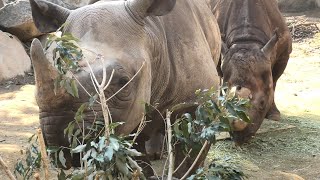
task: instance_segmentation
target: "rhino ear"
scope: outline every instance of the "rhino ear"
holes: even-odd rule
[[[174,7],[176,3],[176,0],[128,0],[127,3],[127,5],[132,13],[138,18],[140,18],[142,19],[148,16],[162,16],[168,14]]]
[[[279,39],[278,28],[276,28],[274,32],[274,34],[270,40],[268,42],[261,50],[264,55],[269,59],[271,57],[273,50]]]
[[[30,0],[30,3],[32,11],[32,16],[35,24],[39,31],[43,33],[47,33],[56,31],[65,22],[69,15],[70,15],[71,11],[67,9],[52,3],[48,2],[44,0]]]

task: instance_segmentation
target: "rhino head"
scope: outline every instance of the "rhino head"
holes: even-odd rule
[[[105,91],[105,97],[110,97],[132,79],[134,79],[118,93],[110,99],[107,103],[114,121],[120,121],[126,123],[117,129],[117,133],[126,135],[134,131],[139,124],[144,114],[144,107],[143,102],[149,103],[151,98],[151,93],[155,79],[161,78],[155,75],[157,72],[150,70],[154,65],[154,61],[159,59],[158,46],[153,37],[161,37],[164,35],[159,32],[152,32],[150,27],[152,23],[151,17],[164,15],[170,12],[175,4],[175,0],[139,0],[117,1],[107,1],[83,7],[72,11],[43,0],[30,0],[34,22],[40,31],[46,33],[55,31],[63,24],[65,24],[63,31],[71,34],[80,40],[79,44],[83,51],[83,59],[89,61],[97,80],[101,83],[104,67],[109,78],[114,69],[114,74],[111,82],[109,86]],[[82,64],[81,71],[74,74],[86,91],[82,87],[78,86],[80,98],[74,98],[63,89],[59,89],[59,91],[54,94],[54,80],[59,74],[49,59],[46,55],[39,41],[36,39],[32,42],[31,51],[31,56],[35,73],[36,85],[36,100],[39,106],[41,127],[43,129],[46,145],[51,146],[66,146],[69,144],[63,132],[69,122],[73,120],[75,113],[82,103],[88,102],[88,94],[96,93],[90,77],[90,69],[86,63]],[[85,122],[90,124],[94,118],[94,114],[90,111],[85,112]],[[98,105],[94,107],[96,112],[101,113],[101,107]],[[97,55],[103,56],[103,63],[96,59]],[[149,17],[148,23],[145,21]],[[140,72],[136,73],[142,68]]]
[[[223,75],[223,81],[235,89],[237,95],[241,97],[250,99],[251,105],[247,112],[252,122],[251,124],[244,124],[239,121],[240,124],[235,124],[236,129],[233,133],[234,139],[237,144],[241,144],[250,140],[260,127],[273,102],[274,96],[274,92],[272,72],[272,58],[274,58],[272,52],[278,40],[278,36],[276,32],[273,37],[263,46],[253,43],[244,44],[246,43],[233,44],[229,49],[224,45],[222,52],[222,63],[221,68]]]

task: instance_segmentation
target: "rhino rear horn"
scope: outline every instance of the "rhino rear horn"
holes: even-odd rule
[[[261,50],[265,56],[269,59],[271,57],[273,50],[279,39],[278,28],[276,28],[274,32],[274,34],[270,40],[268,42]]]
[[[134,16],[140,20],[141,20],[148,16],[162,16],[170,12],[174,7],[176,3],[176,0],[128,0],[126,4],[130,11]]]
[[[63,24],[64,24],[69,15],[70,15],[71,11],[65,8],[44,0],[30,0],[30,3],[32,11],[32,16],[35,24],[39,31],[43,33],[48,33],[56,31]]]

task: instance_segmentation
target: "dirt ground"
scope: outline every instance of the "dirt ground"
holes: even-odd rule
[[[320,70],[320,11],[295,14],[286,14],[289,24],[295,32],[295,41],[293,47],[293,51],[287,69],[279,81],[276,92],[276,102],[282,114],[281,122],[272,122],[265,120],[262,130],[251,142],[246,144],[240,148],[236,148],[231,141],[226,140],[218,142],[211,150],[209,156],[209,161],[215,159],[227,159],[240,167],[245,173],[249,179],[273,180],[281,180],[286,178],[283,172],[296,174],[307,180],[320,179]],[[12,170],[15,163],[21,156],[21,149],[24,149],[27,144],[27,140],[35,131],[38,126],[38,108],[34,99],[34,88],[33,75],[30,73],[23,77],[0,83],[0,155]],[[0,170],[0,179],[4,179],[4,172]],[[303,24],[310,23],[304,26]]]

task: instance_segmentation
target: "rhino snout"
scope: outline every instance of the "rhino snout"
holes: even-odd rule
[[[231,88],[231,92],[234,92],[236,96],[238,96],[240,98],[246,98],[251,100],[253,98],[251,90],[247,88],[237,85],[238,86],[234,86]]]

